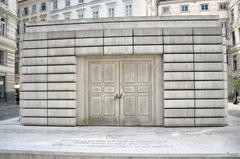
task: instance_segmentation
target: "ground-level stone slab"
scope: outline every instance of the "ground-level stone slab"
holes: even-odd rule
[[[0,159],[45,159],[88,159],[92,158],[97,159],[107,159],[140,158],[144,159],[149,158],[155,159],[159,158],[170,159],[176,158],[180,159],[187,158],[201,159],[208,158],[216,159],[219,158],[223,159],[228,158],[240,158],[240,119],[234,120],[237,124],[224,127],[211,127],[189,128],[174,128],[152,127],[100,127],[94,126],[72,127],[53,127],[31,126],[20,126],[17,118],[11,120],[0,122]]]

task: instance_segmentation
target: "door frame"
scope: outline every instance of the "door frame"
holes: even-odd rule
[[[76,74],[78,76],[76,77],[77,83],[76,89],[77,91],[77,111],[76,115],[77,121],[77,125],[88,125],[88,70],[88,62],[91,61],[109,61],[114,60],[118,61],[123,60],[152,60],[153,67],[152,68],[152,82],[153,80],[152,89],[153,87],[152,94],[153,92],[152,99],[153,103],[152,114],[152,126],[162,126],[163,124],[164,113],[163,100],[163,59],[162,55],[125,55],[121,56],[85,56],[77,57]]]

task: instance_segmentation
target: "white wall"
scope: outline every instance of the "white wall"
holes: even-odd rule
[[[219,19],[227,19],[228,17],[228,12],[227,10],[223,11],[219,10],[219,3],[226,3],[229,1],[227,0],[204,0],[206,1],[201,0],[197,0],[193,2],[192,0],[186,1],[180,0],[176,0],[174,1],[164,2],[160,3],[158,10],[158,12],[160,16],[164,16],[189,15],[217,15],[221,18]],[[202,4],[205,3],[209,5],[209,10],[207,11],[201,11],[200,5]],[[166,7],[169,6],[170,8],[170,14],[163,14],[162,11],[162,7]],[[180,7],[182,5],[188,5],[189,11],[187,12],[181,12]]]
[[[92,12],[94,8],[98,8],[99,10],[99,17],[108,17],[108,7],[110,6],[114,6],[115,10],[115,17],[121,17],[125,16],[125,5],[128,4],[132,4],[132,16],[146,16],[146,14],[145,10],[147,3],[145,2],[149,0],[100,0],[96,1],[90,0],[84,0],[84,3],[80,4],[79,5],[78,0],[72,0],[71,2],[71,6],[69,7],[65,7],[65,0],[58,0],[58,8],[57,10],[53,10],[53,1],[55,0],[51,0],[50,6],[51,10],[51,17],[50,19],[54,19],[52,17],[54,16],[58,16],[57,20],[58,19],[64,19],[64,14],[71,14],[70,20],[71,19],[79,19],[77,10],[84,10],[84,18],[92,18]],[[150,14],[154,15],[152,9]],[[153,4],[155,4],[155,0],[153,0]],[[150,8],[154,8],[154,5],[153,7]]]

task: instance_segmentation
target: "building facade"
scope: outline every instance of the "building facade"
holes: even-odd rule
[[[79,19],[88,18],[120,17],[131,16],[155,16],[157,13],[156,0],[39,0],[18,0],[18,12],[20,33],[24,32],[26,22],[31,21],[59,20]]]
[[[156,17],[130,17],[56,21],[32,22],[27,24],[26,31],[22,38],[21,55],[22,59],[21,72],[21,84],[20,117],[22,125],[52,125],[65,126],[88,125],[130,125],[173,126],[223,126],[227,124],[227,113],[226,109],[227,101],[227,78],[224,66],[224,60],[222,32],[222,27],[217,16]]]
[[[14,78],[15,63],[16,41],[16,31],[17,15],[16,11],[17,5],[16,0],[1,0],[0,3],[0,102],[2,101],[13,102],[15,101]]]
[[[43,21],[48,20],[50,10],[49,8],[49,4],[48,0],[21,0],[19,1],[18,2],[18,12],[17,10],[18,16],[19,34],[23,33],[25,30],[25,26],[27,22],[32,21]]]
[[[231,48],[230,55],[231,66],[232,75],[235,76],[239,76],[240,74],[240,19],[239,21],[240,13],[240,1],[236,0],[230,0],[229,8],[230,22],[230,29],[232,41],[233,47]]]
[[[156,5],[156,0],[97,0],[99,1],[93,0],[50,0],[51,15],[51,19],[54,20],[63,20],[74,19],[93,18],[116,17],[137,16],[153,16],[157,14]]]

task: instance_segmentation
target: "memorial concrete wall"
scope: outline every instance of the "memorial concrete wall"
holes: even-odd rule
[[[90,98],[87,77],[93,77],[83,71],[91,69],[88,60],[94,57],[99,62],[103,61],[99,66],[103,64],[105,59],[116,61],[117,72],[122,72],[122,62],[136,58],[132,63],[136,66],[137,72],[145,66],[150,72],[147,92],[136,92],[132,101],[122,102],[127,95],[123,94],[123,99],[111,95],[110,103],[115,103],[119,108],[113,108],[117,122],[111,125],[147,125],[170,126],[223,126],[227,124],[227,114],[226,110],[227,100],[227,79],[226,54],[223,50],[222,43],[222,29],[217,17],[213,16],[187,16],[185,17],[141,17],[102,19],[96,19],[61,21],[33,22],[27,24],[26,32],[21,39],[21,78],[20,111],[21,125],[42,125],[65,126],[90,125],[88,119],[91,114]],[[136,116],[127,115],[122,123],[122,111],[135,112]],[[101,98],[99,110],[101,115],[103,109],[109,113],[107,106],[103,108]],[[99,119],[99,125],[105,125],[100,119],[106,120],[109,114]],[[144,78],[143,73],[136,73],[136,78]],[[121,75],[115,77],[120,78],[120,85],[113,88],[122,88]],[[128,111],[127,106],[131,107],[131,102],[135,107]],[[151,66],[143,62],[149,59]],[[134,90],[139,88],[139,86],[133,86]],[[81,101],[86,99],[86,103]],[[139,85],[143,83],[138,81]],[[147,98],[139,98],[143,96]],[[94,125],[98,125],[95,121]]]

